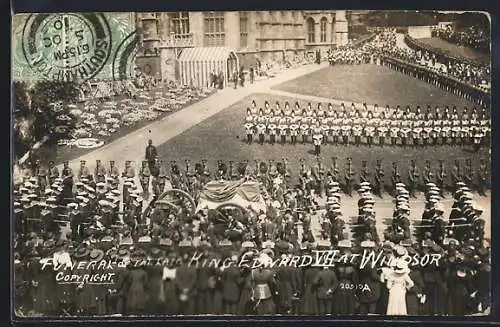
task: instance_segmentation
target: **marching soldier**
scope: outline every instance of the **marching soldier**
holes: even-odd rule
[[[375,126],[376,126],[380,123],[378,118],[374,118],[372,112],[368,111],[367,117],[366,126],[364,129],[364,134],[366,138],[368,146],[371,147],[373,143],[373,137],[375,133]]]
[[[127,179],[131,179],[135,178],[135,171],[133,167],[131,165],[131,161],[129,160],[128,159],[125,163],[125,168],[123,174],[122,172],[122,177],[129,178]]]
[[[330,120],[330,132],[332,136],[333,144],[337,145],[339,140],[338,139],[340,131],[340,126],[342,122],[342,121],[339,117],[339,113],[336,111],[332,111],[331,114],[332,114],[332,118]]]
[[[437,186],[439,187],[440,191],[440,195],[443,199],[446,185],[445,181],[447,176],[446,169],[444,164],[444,160],[439,160],[439,170],[437,174]]]
[[[78,178],[81,182],[82,179],[87,179],[88,181],[92,181],[92,179],[93,179],[87,166],[86,167],[86,162],[85,160],[81,160],[80,163],[81,163],[80,168],[78,174]]]
[[[357,109],[355,113],[355,119],[354,117],[353,122],[352,133],[354,137],[354,142],[356,146],[359,146],[361,142],[361,136],[363,128],[361,124],[361,120],[359,111]]]
[[[382,198],[384,174],[384,171],[381,164],[381,160],[380,159],[376,161],[375,176],[375,183],[374,188],[375,194],[376,194],[381,198]]]
[[[426,160],[425,162],[425,166],[423,172],[423,179],[424,185],[426,185],[433,182],[433,175],[430,164],[430,160]]]
[[[460,164],[459,160],[455,160],[454,164],[452,168],[451,176],[452,182],[452,187],[454,191],[458,185],[456,184],[462,181],[462,178],[460,168]]]
[[[300,126],[298,125],[296,120],[295,119],[291,121],[290,127],[291,143],[295,145],[297,142],[297,138],[299,131]]]
[[[399,183],[401,183],[401,179],[400,174],[398,168],[397,162],[393,162],[392,164],[393,168],[392,175],[391,179],[392,183],[393,194],[395,194],[396,189],[396,185]]]
[[[272,117],[269,119],[268,132],[270,136],[270,142],[273,146],[274,145],[276,141],[277,127],[275,123],[276,118],[274,117]]]
[[[155,190],[155,194],[158,195],[162,194],[164,192],[167,176],[167,172],[166,168],[163,164],[162,160],[158,160],[159,170],[157,182],[157,189]]]
[[[352,120],[347,116],[345,112],[341,112],[341,124],[342,122],[341,129],[341,133],[344,145],[348,145],[349,143],[349,137],[351,133],[352,127]]]
[[[418,189],[419,172],[415,162],[414,160],[411,160],[411,166],[409,170],[409,179],[408,188],[410,195],[414,198],[416,198],[415,194],[415,190]]]
[[[480,159],[480,166],[478,172],[478,193],[482,196],[486,196],[486,190],[488,186],[488,180],[487,178],[488,168],[486,164],[484,159]]]
[[[339,175],[340,172],[339,171],[337,163],[337,157],[333,157],[332,160],[332,166],[330,170],[330,174],[333,181],[334,182],[338,183],[340,182]]]
[[[248,121],[247,123],[246,121],[245,127],[247,138],[247,143],[250,144],[252,143],[254,130],[255,127],[253,122],[252,121]]]
[[[308,136],[310,132],[308,121],[305,116],[304,118],[303,116],[302,122],[300,128],[302,136],[302,143],[304,144],[308,142]]]
[[[367,166],[367,161],[363,160],[365,161],[362,161],[362,168],[359,175],[359,179],[360,183],[368,182],[371,183],[370,180],[370,173]]]
[[[102,164],[100,159],[96,160],[96,167],[94,172],[95,182],[98,183],[104,183],[106,180],[106,170],[104,166]]]
[[[388,122],[385,115],[385,112],[382,111],[380,114],[379,119],[378,118],[379,123],[376,127],[376,134],[378,138],[379,145],[382,147],[385,145],[385,139],[389,130],[387,124],[388,126]]]
[[[320,154],[320,148],[323,138],[323,131],[320,126],[318,121],[316,123],[313,130],[313,138],[315,150],[315,154],[318,158]]]
[[[110,164],[110,168],[108,172],[108,176],[112,179],[113,179],[116,184],[118,184],[119,174],[120,176],[118,168],[115,165],[115,161],[112,160],[108,163]]]
[[[55,179],[60,177],[60,174],[58,169],[55,165],[54,161],[50,160],[52,161],[49,161],[49,177],[48,175],[50,185],[54,184],[55,180]]]
[[[259,142],[262,146],[264,144],[266,131],[266,126],[263,121],[260,121],[258,125],[257,126],[257,133],[259,136]]]
[[[352,158],[348,157],[350,158],[347,158],[347,163],[345,175],[345,193],[352,197],[352,193],[354,178],[354,173],[352,165]]]
[[[404,147],[406,147],[409,134],[410,134],[411,130],[410,125],[411,127],[411,122],[407,112],[405,111],[403,114],[401,121],[401,126],[400,133],[402,145]]]
[[[281,143],[283,146],[286,142],[286,138],[288,129],[288,125],[286,116],[282,116],[279,121],[279,125],[278,126],[279,132],[281,139]],[[285,110],[287,108],[286,104],[285,106]]]
[[[68,187],[69,190],[72,190],[73,186],[73,176],[74,178],[73,170],[69,167],[69,163],[70,162],[66,161],[63,163],[63,167],[61,176],[63,179],[64,184]]]
[[[391,141],[391,145],[397,145],[397,140],[399,135],[400,129],[400,121],[398,120],[396,112],[394,112],[391,117],[390,120],[390,131]]]
[[[464,171],[463,178],[463,182],[469,187],[473,188],[474,186],[474,171],[472,166],[471,159],[467,159],[466,162],[465,173]]]

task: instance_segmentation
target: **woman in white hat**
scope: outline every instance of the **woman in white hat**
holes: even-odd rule
[[[409,276],[410,270],[407,264],[404,260],[397,260],[396,264],[392,269],[391,274],[388,275],[386,285],[389,291],[389,296],[387,310],[386,315],[407,315],[406,298],[406,291],[413,287],[414,283]]]

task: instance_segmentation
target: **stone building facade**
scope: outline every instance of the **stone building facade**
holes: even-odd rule
[[[323,10],[305,11],[289,11],[249,11],[243,12],[233,11],[217,12],[209,11],[205,12],[141,13],[136,13],[136,23],[139,36],[139,52],[136,58],[136,65],[147,62],[150,67],[154,62],[157,68],[152,70],[163,79],[175,79],[175,61],[185,47],[228,47],[237,53],[239,57],[255,60],[260,62],[289,60],[297,56],[302,57],[318,50],[323,52],[337,45],[345,45],[348,41],[348,18],[345,11],[327,11]]]

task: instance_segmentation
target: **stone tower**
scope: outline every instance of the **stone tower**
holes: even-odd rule
[[[335,23],[334,27],[335,31],[335,42],[336,46],[344,46],[348,44],[348,24],[346,16],[346,12],[345,10],[335,11]]]
[[[136,13],[136,23],[139,29],[139,48],[135,60],[136,69],[138,69],[144,74],[157,78],[161,78],[160,55],[159,49],[160,41],[158,29],[158,18],[156,13]]]

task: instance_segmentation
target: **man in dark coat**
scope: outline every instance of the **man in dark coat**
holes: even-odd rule
[[[334,270],[325,266],[323,270],[319,271],[315,278],[314,282],[317,288],[318,310],[320,315],[330,314],[332,313],[333,295],[335,291],[339,285],[339,282]]]
[[[148,144],[145,151],[145,159],[148,163],[150,169],[154,166],[155,162],[155,160],[157,157],[157,150],[155,146],[154,147],[153,142],[150,138],[148,141]]]
[[[180,305],[180,314],[189,315],[195,314],[195,309],[197,293],[196,285],[197,281],[197,271],[196,267],[190,265],[188,256],[186,256],[183,261],[181,265],[177,268],[176,273],[176,277],[174,281],[179,295]]]

